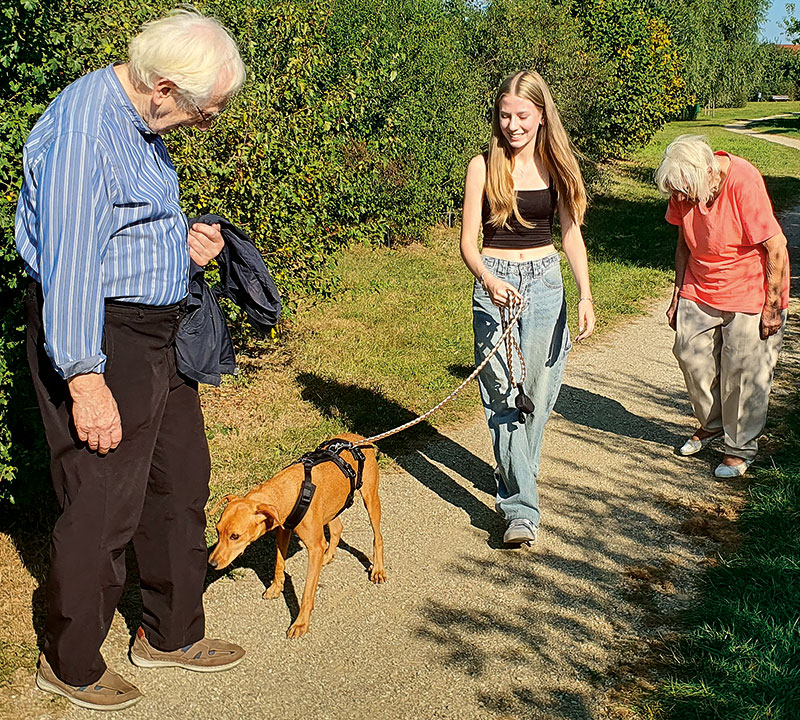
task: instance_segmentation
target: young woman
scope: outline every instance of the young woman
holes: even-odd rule
[[[524,392],[533,401],[534,411],[521,422],[504,351],[497,353],[478,377],[496,460],[496,509],[507,521],[504,543],[513,544],[536,541],[540,517],[537,482],[543,430],[559,392],[566,359],[571,346],[559,257],[552,240],[552,221],[557,206],[563,247],[579,290],[578,316],[580,341],[594,332],[595,320],[584,243],[580,228],[586,205],[586,194],[579,166],[547,86],[538,73],[523,70],[505,79],[496,93],[492,122],[492,135],[488,153],[474,157],[467,168],[460,249],[465,263],[475,277],[473,303],[476,364],[482,362],[501,334],[501,310],[524,300],[524,311],[514,331],[526,368]],[[514,381],[520,381],[520,364],[514,362]],[[481,227],[483,231],[483,252],[477,248]]]

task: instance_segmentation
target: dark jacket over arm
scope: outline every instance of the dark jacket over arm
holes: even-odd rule
[[[228,298],[244,310],[252,325],[263,332],[269,332],[277,323],[281,308],[280,296],[258,249],[245,232],[215,214],[189,219],[190,226],[196,222],[210,224],[219,223],[226,244],[217,259],[221,283],[212,288],[206,282],[204,269],[191,262],[187,313],[179,328],[176,338],[177,366],[180,373],[198,382],[219,385],[221,374],[234,374],[236,370],[235,355],[229,330],[217,299],[221,297]]]

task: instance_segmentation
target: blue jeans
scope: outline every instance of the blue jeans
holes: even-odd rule
[[[566,308],[559,253],[554,253],[540,259],[527,262],[508,261],[483,255],[483,263],[489,272],[518,289],[527,303],[513,332],[523,355],[527,371],[524,388],[536,408],[524,424],[520,424],[514,401],[518,391],[511,387],[505,348],[501,349],[479,374],[480,391],[492,439],[496,463],[495,478],[497,486],[496,509],[507,521],[524,518],[539,526],[540,517],[537,483],[543,432],[560,390],[564,368],[571,344],[566,318]],[[489,295],[476,279],[473,294],[473,321],[476,366],[483,360],[502,334],[499,308],[492,304]],[[514,382],[520,382],[521,368],[518,359],[513,357]]]

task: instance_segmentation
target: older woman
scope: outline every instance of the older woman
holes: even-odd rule
[[[744,475],[757,453],[757,439],[764,427],[773,372],[782,340],[789,290],[787,242],[775,217],[761,174],[750,162],[721,151],[714,153],[703,136],[683,135],[670,144],[655,175],[656,185],[670,198],[665,220],[678,226],[674,295],[666,316],[676,335],[673,351],[682,370],[699,427],[677,452],[692,456],[718,436],[724,436],[725,454],[714,475],[720,478]]]
[[[91,72],[65,88],[42,114],[24,148],[24,182],[17,206],[16,245],[33,281],[28,292],[28,355],[52,458],[51,475],[61,512],[53,532],[44,645],[36,680],[37,686],[88,709],[122,709],[141,699],[139,689],[106,666],[101,650],[125,581],[125,546],[133,542],[141,579],[143,618],[130,652],[133,664],[148,667],[177,667],[204,672],[233,668],[245,653],[238,645],[205,637],[203,594],[207,560],[204,506],[208,496],[210,461],[196,384],[176,373],[174,338],[186,295],[190,258],[200,266],[219,253],[223,244],[218,226],[195,224],[190,231],[180,205],[178,179],[161,136],[180,126],[207,130],[245,80],[245,71],[235,41],[217,21],[189,11],[178,11],[146,25],[129,46],[130,61]]]

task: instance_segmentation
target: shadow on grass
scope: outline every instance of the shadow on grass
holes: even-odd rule
[[[606,194],[594,197],[588,210],[583,230],[589,256],[594,261],[618,261],[633,265],[651,267],[659,269],[673,268],[676,236],[675,229],[669,226],[664,219],[667,205],[666,199],[656,198],[636,198]],[[637,181],[651,184],[654,168],[629,164],[621,164],[614,169]]]
[[[759,120],[755,120],[748,123],[748,128],[757,129],[762,130],[767,133],[780,133],[788,131],[800,132],[800,115],[794,114],[794,115],[785,117]]]

